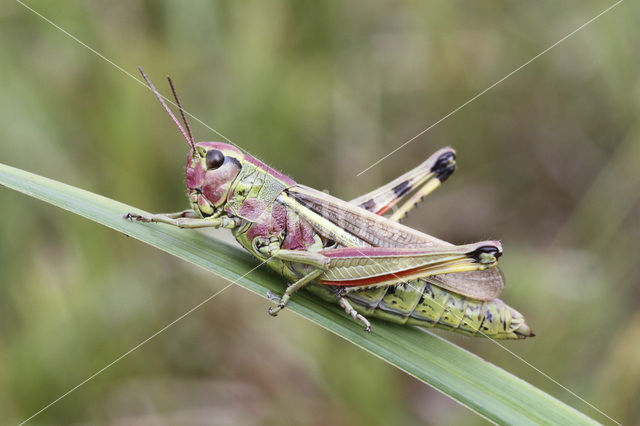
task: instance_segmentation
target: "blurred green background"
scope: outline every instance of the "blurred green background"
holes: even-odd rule
[[[172,74],[186,109],[248,151],[301,182],[348,200],[401,174],[444,145],[458,150],[458,172],[405,221],[410,226],[459,244],[493,237],[502,241],[506,252],[500,261],[508,282],[502,298],[525,315],[538,336],[530,340],[504,343],[506,347],[624,424],[640,423],[640,220],[640,50],[639,4],[625,2],[363,175],[356,174],[612,4],[604,1],[474,2],[452,1],[416,2],[176,1],[27,1],[31,6],[128,71],[140,64],[166,95],[165,74]],[[266,315],[267,302],[234,286],[35,418],[33,424],[103,423],[108,424],[482,424],[486,421],[425,385],[287,311],[274,320]],[[225,285],[222,280],[118,233],[0,187],[0,411],[4,424],[23,420]],[[176,211],[187,207],[183,179],[187,145],[149,91],[20,5],[6,1],[0,8],[0,161],[152,211]],[[490,341],[439,333],[601,421],[602,416]],[[222,140],[214,132],[191,120],[198,140]]]

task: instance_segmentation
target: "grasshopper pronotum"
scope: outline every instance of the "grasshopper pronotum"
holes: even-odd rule
[[[269,311],[274,316],[285,307],[293,294],[303,287],[324,299],[339,304],[347,314],[364,324],[366,332],[370,331],[369,317],[425,327],[439,327],[465,334],[502,339],[517,339],[534,336],[521,314],[497,298],[504,285],[502,274],[496,265],[502,250],[500,242],[492,241],[456,246],[400,224],[401,218],[454,172],[455,152],[450,148],[442,148],[417,167],[378,189],[347,202],[302,185],[231,145],[219,142],[195,142],[189,125],[170,78],[170,84],[185,126],[180,124],[144,72],[140,70],[148,85],[180,130],[190,147],[186,168],[186,184],[192,209],[176,213],[144,216],[129,212],[124,218],[173,225],[182,228],[229,228],[242,246],[258,259],[262,260],[292,283]],[[411,193],[414,195],[388,217],[382,216]]]

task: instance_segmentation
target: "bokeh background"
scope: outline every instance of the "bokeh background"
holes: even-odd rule
[[[640,172],[640,5],[627,1],[358,178],[356,174],[612,4],[607,1],[468,2],[462,1],[411,2],[55,1],[25,2],[128,71],[141,64],[166,95],[165,74],[171,73],[187,110],[253,154],[305,184],[350,199],[399,175],[444,145],[458,150],[458,172],[405,221],[411,226],[458,244],[497,237],[506,247],[501,263],[508,280],[503,299],[525,314],[538,337],[505,346],[624,424],[640,423],[640,229],[639,224]],[[100,423],[105,424],[484,424],[484,420],[416,380],[289,312],[272,319],[266,315],[267,302],[234,286],[35,418],[32,424]],[[0,187],[0,411],[4,424],[23,420],[222,287],[225,282],[186,263],[84,219]],[[0,8],[0,161],[152,211],[174,211],[187,207],[182,178],[187,146],[149,91],[17,3],[5,2]],[[604,418],[491,341],[440,334],[603,422]],[[197,140],[222,140],[212,131],[192,120]]]

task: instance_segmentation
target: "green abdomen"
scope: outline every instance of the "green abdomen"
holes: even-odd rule
[[[498,299],[484,301],[472,299],[446,291],[423,280],[416,280],[402,285],[354,291],[344,295],[352,302],[355,309],[365,316],[378,318],[400,324],[406,324],[424,327],[438,327],[470,335],[476,335],[498,339],[517,339],[530,335],[530,330],[526,324],[522,315]]]

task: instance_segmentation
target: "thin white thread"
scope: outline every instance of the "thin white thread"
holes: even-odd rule
[[[38,12],[24,3],[20,0],[15,1],[32,12],[71,38],[75,41],[95,54],[105,61],[112,65],[117,69],[143,86],[150,91],[152,91],[150,87],[144,82],[96,50],[85,43]],[[183,108],[184,113],[218,135],[237,148],[246,153],[248,152],[242,148],[218,131],[201,120],[190,112]],[[161,94],[159,95],[168,103],[177,108],[179,108],[175,102]]]
[[[581,401],[601,414],[606,417],[613,422],[621,426],[621,423],[620,423],[581,397],[576,393],[570,389],[566,387],[553,378],[536,367],[524,359],[520,356],[516,354],[500,343],[494,339],[489,339],[494,343],[509,353],[517,359],[534,370],[553,383],[557,385]]]
[[[464,103],[453,110],[437,121],[378,160],[357,174],[356,177],[358,177],[406,146],[425,133],[463,108],[513,75],[564,41],[569,38],[618,5],[625,0],[618,0],[618,1],[564,37],[541,52],[523,64],[476,95]]]
[[[145,339],[129,350],[102,368],[97,371],[69,390],[39,410],[28,418],[22,421],[18,426],[21,426],[28,422],[88,382],[145,344],[199,308],[206,303],[210,301],[227,289],[238,282],[238,281],[257,269],[269,260],[270,258],[264,259],[264,261],[233,281],[223,288],[196,305],[174,320],[150,336]]]

